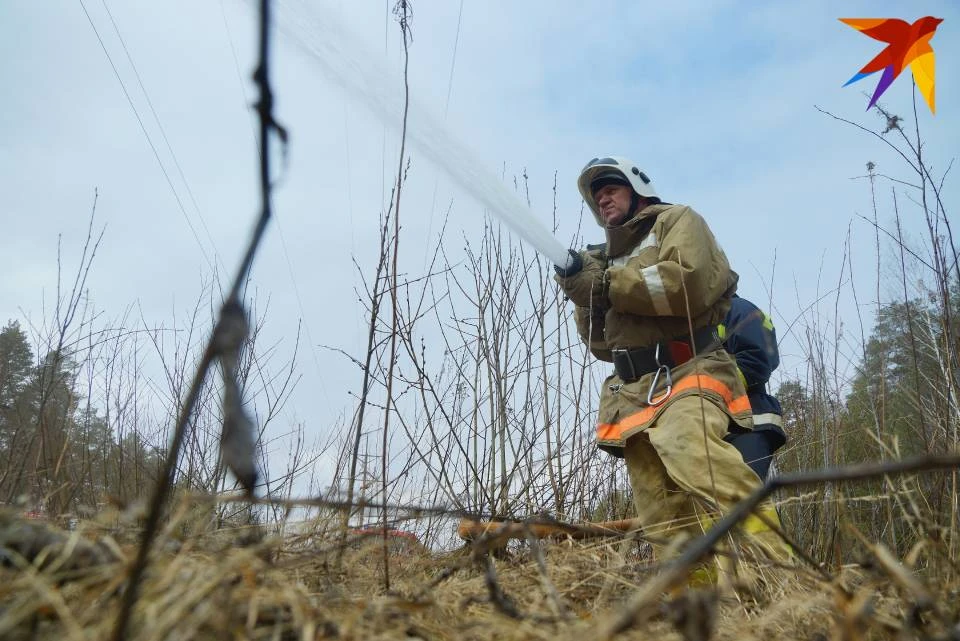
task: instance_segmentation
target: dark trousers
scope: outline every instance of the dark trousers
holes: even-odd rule
[[[761,480],[765,481],[769,472],[773,454],[776,448],[776,434],[770,434],[763,430],[758,431],[747,431],[735,433],[730,433],[723,439],[732,444],[741,454],[744,460],[753,471],[758,475]]]

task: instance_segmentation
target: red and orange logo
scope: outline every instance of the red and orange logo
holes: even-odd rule
[[[872,19],[840,18],[841,21],[870,37],[888,44],[885,48],[856,74],[843,85],[846,86],[878,71],[884,71],[867,108],[869,110],[904,69],[909,65],[917,86],[925,99],[932,113],[935,113],[935,56],[930,41],[943,19],[928,16],[918,19],[912,25],[900,19]]]

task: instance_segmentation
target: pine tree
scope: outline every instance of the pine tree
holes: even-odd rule
[[[0,409],[9,410],[13,405],[17,396],[26,383],[33,360],[33,356],[26,336],[16,321],[10,321],[0,332]]]

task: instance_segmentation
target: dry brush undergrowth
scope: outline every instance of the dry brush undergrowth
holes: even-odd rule
[[[644,544],[630,539],[529,541],[491,552],[476,546],[437,554],[409,541],[391,542],[391,589],[385,591],[380,553],[382,537],[351,534],[341,551],[335,517],[288,526],[287,536],[268,535],[261,527],[212,528],[211,513],[202,497],[183,499],[158,535],[126,638],[133,640],[186,639],[562,639],[604,638],[636,603],[635,596],[663,571],[648,561]],[[777,568],[744,562],[737,578],[706,587],[683,587],[658,594],[649,612],[615,637],[619,639],[934,639],[956,639],[960,633],[960,574],[938,532],[927,532],[924,540],[900,560],[879,544],[864,543],[861,562],[830,571],[800,562]],[[0,574],[0,639],[109,639],[135,554],[136,531],[128,514],[107,511],[71,532],[6,513],[0,519],[0,542],[7,551]]]

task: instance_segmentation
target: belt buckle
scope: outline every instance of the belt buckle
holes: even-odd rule
[[[634,362],[630,354],[630,349],[612,349],[611,352],[616,360],[617,353],[624,355],[626,358],[627,363],[629,363],[629,374],[631,378],[631,381],[638,380],[639,376],[637,374]]]

